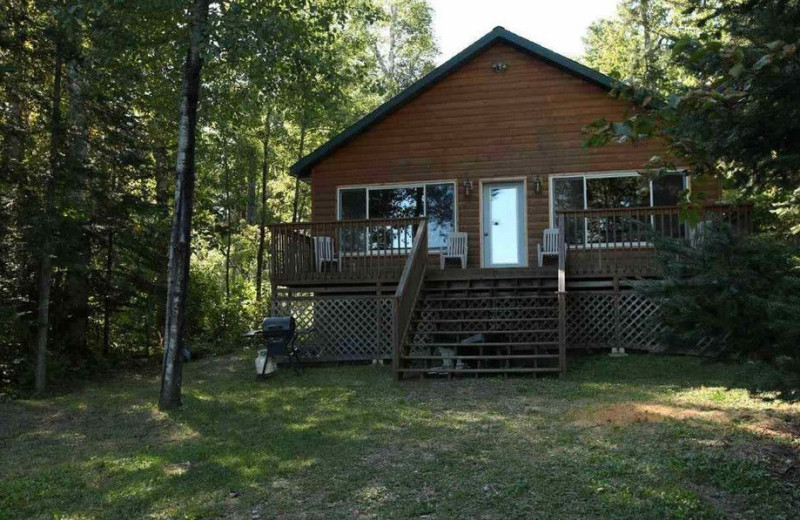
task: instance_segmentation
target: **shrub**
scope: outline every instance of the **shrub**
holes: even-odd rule
[[[774,360],[795,360],[793,366],[797,367],[798,347],[800,340],[800,260],[797,246],[772,234],[738,236],[725,223],[713,223],[704,230],[701,240],[694,244],[677,240],[669,240],[658,244],[658,258],[662,279],[640,284],[639,290],[662,304],[666,328],[664,340],[669,349],[676,351],[695,351],[718,357],[760,358]]]

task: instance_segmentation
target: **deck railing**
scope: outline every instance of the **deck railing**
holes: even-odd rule
[[[270,226],[271,241],[270,273],[272,282],[278,284],[320,282],[340,280],[398,280],[411,250],[419,227],[425,227],[426,220],[422,218],[395,218],[390,219],[352,220],[274,224]]]
[[[564,227],[567,248],[590,250],[595,249],[638,249],[651,248],[656,240],[666,238],[678,238],[691,239],[709,221],[722,221],[731,225],[736,233],[749,233],[753,232],[752,205],[734,205],[714,204],[701,206],[698,210],[698,223],[692,226],[681,217],[681,208],[677,206],[593,209],[585,210],[567,210],[558,212]]]
[[[411,252],[407,259],[395,293],[393,304],[394,315],[393,330],[393,368],[396,375],[401,374],[398,370],[400,367],[402,350],[405,344],[405,339],[419,293],[423,284],[427,265],[427,244],[428,240],[427,225],[419,225],[415,234]]]

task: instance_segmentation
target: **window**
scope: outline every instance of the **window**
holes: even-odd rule
[[[649,180],[634,173],[619,174],[592,174],[551,178],[551,217],[553,226],[557,226],[557,212],[561,210],[628,208],[664,206],[676,206],[686,187],[686,175],[682,173],[668,174],[656,179]],[[685,231],[675,216],[643,217],[645,221],[633,215],[590,218],[570,218],[565,221],[567,241],[572,244],[629,242],[646,240],[650,225],[654,225],[657,230],[667,230],[672,237],[682,235]]]
[[[451,233],[455,231],[455,185],[451,183],[446,184],[434,184],[426,186],[426,198],[425,196],[426,208],[425,213],[428,218],[428,239],[429,249],[441,249],[446,247],[447,236]]]
[[[339,209],[340,215],[340,220],[361,220],[366,218],[366,191],[362,189],[346,189],[340,191],[340,202]],[[341,230],[341,238],[342,250],[347,252],[362,251],[366,250],[366,245],[367,239],[365,230],[346,228]]]
[[[366,218],[366,192],[362,189],[346,189],[340,191],[340,220],[357,220]]]
[[[416,185],[363,187],[364,188],[344,188],[339,190],[339,220],[356,219],[383,219],[406,218],[428,216],[428,249],[440,249],[446,246],[446,237],[455,230],[455,182]],[[379,251],[393,248],[404,247],[412,240],[410,227],[402,229],[390,226],[377,226],[363,230],[350,230],[348,235],[341,238],[346,252]]]
[[[612,177],[586,178],[586,209],[619,208],[644,207],[649,206],[649,189],[647,181],[640,176],[632,177]]]
[[[685,176],[681,174],[671,174],[652,180],[652,204],[654,207],[661,206],[674,206],[679,203],[681,194],[685,189]]]
[[[557,226],[557,211],[570,210],[577,210],[584,209],[585,204],[584,189],[584,177],[561,177],[552,179],[553,228]],[[583,243],[584,233],[584,224],[583,219],[570,219],[566,221],[566,238],[569,243]]]

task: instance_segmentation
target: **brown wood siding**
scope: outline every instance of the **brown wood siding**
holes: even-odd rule
[[[541,242],[542,230],[549,226],[548,174],[630,170],[641,169],[653,155],[664,155],[664,150],[657,143],[612,145],[589,149],[582,148],[581,127],[598,118],[618,119],[624,117],[628,109],[626,103],[613,99],[602,89],[504,44],[496,44],[408,104],[318,164],[312,171],[312,213],[314,221],[336,220],[337,188],[350,185],[415,182],[437,180],[456,180],[458,189],[458,227],[469,234],[468,266],[480,266],[479,180],[526,177],[528,186],[527,200],[529,265],[536,265],[536,243]],[[699,187],[710,202],[719,196],[719,183],[707,182]],[[492,72],[492,63],[503,62],[509,65],[505,73]],[[533,180],[537,175],[543,179],[541,194],[534,193]],[[464,182],[472,179],[473,191],[469,197],[464,194]]]

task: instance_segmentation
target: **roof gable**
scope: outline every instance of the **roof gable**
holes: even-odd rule
[[[298,161],[290,169],[290,173],[301,178],[309,176],[313,167],[358,136],[413,100],[492,45],[499,42],[505,43],[523,52],[536,57],[551,65],[604,89],[611,90],[616,82],[611,78],[597,71],[543,47],[499,26],[410,86],[331,139],[311,153]]]

